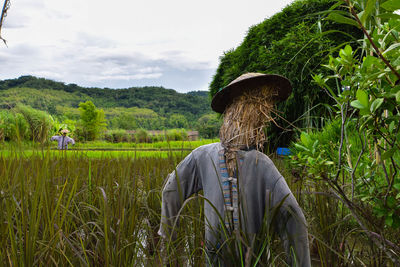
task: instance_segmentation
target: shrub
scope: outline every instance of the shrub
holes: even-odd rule
[[[104,137],[106,141],[116,143],[123,142],[127,142],[131,141],[130,135],[128,134],[126,130],[120,129],[116,129],[114,130],[110,130],[106,132]]]
[[[166,132],[166,139],[169,141],[184,141],[188,140],[188,135],[186,130],[184,129],[171,129]]]
[[[47,113],[43,111],[37,110],[28,106],[20,104],[16,106],[16,111],[22,114],[28,125],[29,125],[30,137],[33,141],[36,141],[42,143],[46,142],[53,128],[53,120],[51,116]]]
[[[135,132],[134,136],[134,140],[136,143],[140,143],[149,142],[150,139],[149,134],[145,129],[139,129]]]
[[[29,126],[23,115],[18,113],[14,113],[10,111],[4,110],[0,112],[0,140],[7,141],[13,141],[29,139]]]

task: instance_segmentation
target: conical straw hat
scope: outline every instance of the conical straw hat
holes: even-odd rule
[[[288,98],[292,91],[292,87],[290,81],[286,78],[282,76],[274,74],[251,73],[247,73],[240,76],[231,82],[225,87],[216,93],[212,99],[211,106],[213,110],[219,113],[223,113],[226,107],[232,102],[234,98],[240,95],[246,91],[256,90],[261,88],[264,86],[269,85],[272,89],[276,90],[276,94],[274,94],[273,99],[277,102],[282,102]]]

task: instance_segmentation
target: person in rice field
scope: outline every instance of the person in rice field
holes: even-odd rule
[[[286,254],[285,262],[291,266],[311,266],[306,221],[302,211],[283,177],[279,172],[270,158],[261,152],[268,139],[263,130],[268,123],[273,122],[274,104],[285,100],[290,95],[292,88],[289,80],[279,75],[255,73],[247,73],[240,76],[214,95],[211,106],[214,111],[223,114],[223,123],[220,129],[220,142],[202,146],[192,151],[167,178],[162,193],[161,223],[158,234],[173,241],[176,237],[177,217],[184,201],[193,194],[202,190],[205,199],[204,203],[206,266],[252,266],[257,262],[258,254],[263,253],[262,259],[272,257],[269,250],[275,232],[282,241]]]
[[[58,141],[58,149],[61,150],[66,150],[68,149],[68,145],[70,142],[73,146],[75,143],[74,139],[71,138],[66,135],[70,132],[69,131],[68,129],[64,129],[60,131],[61,135],[58,135],[52,136],[50,140],[53,141]]]

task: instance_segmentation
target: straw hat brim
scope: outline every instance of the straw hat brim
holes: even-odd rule
[[[270,74],[250,73],[241,76],[233,81],[214,95],[211,104],[213,110],[219,113],[223,113],[228,105],[233,101],[233,99],[247,91],[249,91],[261,88],[264,85],[270,85],[272,89],[276,89],[276,93],[273,98],[276,103],[286,100],[292,91],[292,87],[290,81],[286,78],[280,75],[274,74]],[[245,76],[245,79],[240,77]]]

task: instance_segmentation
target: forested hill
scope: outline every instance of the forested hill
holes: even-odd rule
[[[82,101],[91,100],[98,108],[112,108],[121,107],[126,108],[135,107],[151,109],[162,116],[170,114],[181,114],[190,119],[196,119],[203,115],[211,112],[208,92],[204,91],[199,91],[187,93],[179,93],[174,90],[161,87],[134,87],[126,89],[94,88],[81,87],[75,84],[66,84],[47,79],[30,76],[22,76],[16,79],[11,79],[0,81],[0,108],[7,108],[14,105],[18,102],[52,113],[56,112],[56,107],[62,106],[76,108]]]

